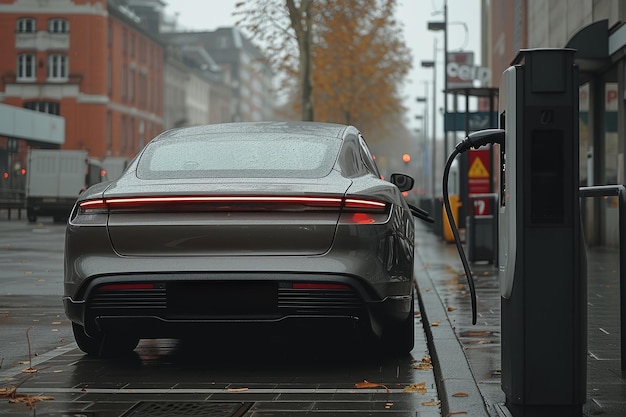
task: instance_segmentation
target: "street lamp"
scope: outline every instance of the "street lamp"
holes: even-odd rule
[[[427,25],[428,30],[435,31],[443,31],[444,35],[444,59],[443,63],[444,101],[444,118],[446,117],[448,109],[447,102],[447,94],[448,86],[447,75],[448,53],[448,32],[447,28],[448,24],[447,3],[447,0],[444,0],[443,13],[444,18],[443,22],[428,22]],[[444,127],[444,158],[447,158],[448,154],[448,133],[445,129],[445,124]]]
[[[428,160],[429,156],[428,143],[428,105],[426,96],[416,97],[416,101],[421,104],[424,104],[423,111],[423,115],[416,115],[415,117],[422,120],[422,133],[420,142],[422,154],[421,161],[419,165],[422,173],[420,176],[420,193],[424,193],[429,187],[429,165]],[[425,94],[428,95],[428,86],[425,81]]]
[[[432,133],[431,167],[431,189],[433,201],[433,208],[435,207],[436,189],[436,143],[436,121],[437,117],[436,98],[437,91],[436,88],[436,68],[435,61],[434,60],[430,61],[421,61],[421,66],[425,68],[433,68],[433,98]],[[435,51],[436,49],[436,39],[435,41]]]

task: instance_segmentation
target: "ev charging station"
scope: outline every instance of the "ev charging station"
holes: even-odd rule
[[[500,92],[500,127],[504,129],[504,142],[501,146],[501,187],[499,218],[499,272],[501,295],[502,388],[506,396],[506,407],[511,416],[566,417],[581,416],[586,397],[586,366],[587,330],[586,255],[580,226],[579,187],[578,70],[574,63],[575,49],[533,49],[521,51],[508,69],[503,74]]]
[[[523,417],[574,417],[583,415],[583,406],[586,400],[587,302],[586,253],[582,236],[579,202],[579,148],[578,69],[574,62],[575,49],[529,49],[521,51],[503,75],[499,95],[500,128],[474,132],[456,146],[444,171],[445,185],[451,162],[459,153],[488,144],[500,144],[500,190],[498,223],[499,235],[499,274],[501,297],[501,380],[506,399],[505,407],[498,407],[502,416]],[[473,323],[476,324],[476,304],[472,278],[458,238],[458,231],[453,228],[472,294]],[[449,218],[453,216],[444,195],[444,202]]]

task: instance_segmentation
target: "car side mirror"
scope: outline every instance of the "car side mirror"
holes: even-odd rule
[[[399,173],[395,173],[390,175],[390,182],[398,187],[398,189],[402,192],[408,191],[412,189],[414,185],[414,180],[411,176],[404,174]]]

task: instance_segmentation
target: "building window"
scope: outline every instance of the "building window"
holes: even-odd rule
[[[36,58],[34,54],[19,54],[18,57],[17,79],[22,81],[29,80],[35,80],[36,76]]]
[[[68,60],[67,56],[63,55],[49,55],[48,58],[48,80],[66,80],[68,76]]]
[[[128,86],[128,98],[130,102],[134,102],[135,90],[135,70],[132,66],[129,71]]]
[[[126,78],[126,67],[123,63],[122,65],[121,78],[121,96],[122,100],[126,100],[126,92],[127,88],[126,83],[127,85]]]
[[[107,89],[107,93],[109,97],[112,95],[112,65],[111,58],[108,58],[107,62],[106,75]]]
[[[30,101],[24,103],[24,108],[40,112],[56,115],[60,115],[60,106],[59,102],[49,101]]]
[[[53,18],[55,19],[50,19],[48,22],[48,32],[53,33],[69,33],[69,22],[67,19],[57,18]]]
[[[20,33],[32,33],[36,32],[36,20],[33,18],[21,18],[17,20],[17,32]]]
[[[106,117],[106,147],[107,153],[110,153],[112,149],[112,116],[110,111],[108,111]]]
[[[120,134],[121,149],[123,152],[126,151],[127,141],[127,133],[126,128],[127,130],[126,123],[126,117],[122,115],[121,122],[121,127],[120,131],[121,135]]]

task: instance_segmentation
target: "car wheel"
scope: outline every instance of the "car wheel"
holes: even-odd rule
[[[72,328],[75,340],[80,350],[84,352],[89,355],[97,356],[99,354],[100,348],[102,344],[102,337],[94,338],[88,336],[85,332],[84,327],[76,323],[72,323]]]
[[[84,330],[84,327],[76,323],[72,323],[74,337],[79,348],[88,355],[104,357],[115,356],[120,356],[132,352],[137,346],[139,342],[139,338],[125,335],[101,334],[94,338],[87,335]]]
[[[406,319],[399,324],[385,328],[383,332],[382,342],[383,348],[386,352],[401,355],[409,354],[414,346],[415,334],[414,311],[414,297],[411,297],[411,303],[410,312]]]

